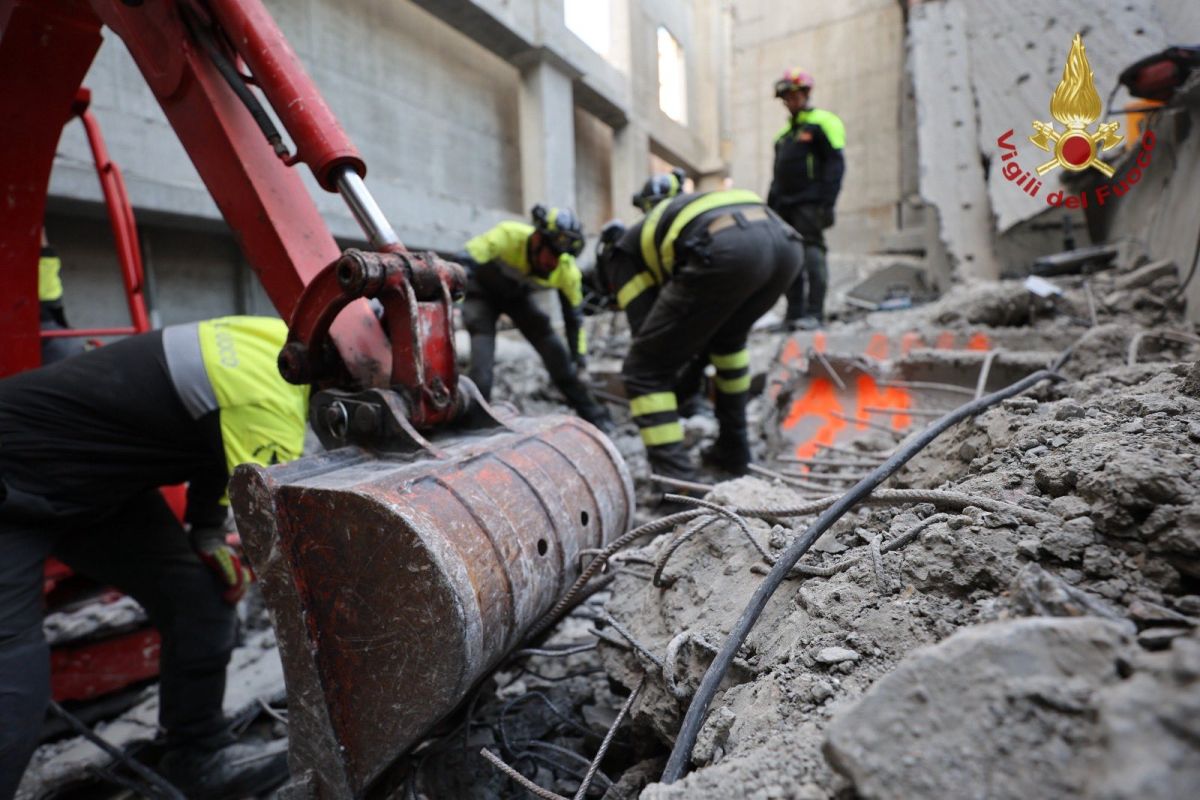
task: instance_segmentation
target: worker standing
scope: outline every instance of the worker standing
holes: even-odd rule
[[[41,235],[42,243],[38,267],[38,292],[40,311],[40,326],[42,330],[64,330],[69,329],[62,298],[64,294],[61,276],[61,261],[56,252],[49,244],[44,228]],[[41,359],[42,365],[53,363],[84,351],[83,342],[76,338],[52,337],[43,337],[41,341]]]
[[[586,338],[582,323],[582,276],[574,258],[582,251],[584,240],[582,227],[572,210],[549,208],[539,204],[532,209],[532,224],[509,220],[470,240],[459,258],[469,273],[462,315],[471,341],[471,362],[468,374],[485,399],[490,399],[494,366],[496,327],[500,314],[508,316],[541,357],[555,385],[580,417],[609,433],[614,427],[607,410],[591,393],[579,376],[586,367]],[[554,333],[549,317],[534,303],[533,292],[543,287],[557,290],[565,328],[566,344]]]
[[[161,634],[159,716],[168,747],[159,768],[189,799],[252,795],[286,778],[286,743],[236,744],[222,709],[227,664],[235,643],[236,603],[248,588],[249,574],[225,539],[227,477],[238,463],[274,464],[302,455],[310,387],[288,385],[278,373],[277,356],[288,335],[285,323],[272,318],[228,317],[140,334],[43,368],[0,379],[0,646],[0,799],[12,798],[37,740],[49,697],[49,652],[42,630],[42,563],[52,554],[78,572],[118,588],[138,601]],[[188,482],[186,532],[156,488]]]
[[[789,69],[775,85],[775,95],[783,101],[789,113],[788,124],[776,135],[773,177],[767,203],[804,238],[804,263],[802,271],[787,292],[786,322],[789,328],[808,330],[820,327],[824,321],[824,301],[828,283],[827,248],[823,232],[834,225],[834,208],[845,170],[844,156],[845,134],[842,120],[830,111],[810,107],[809,101],[813,85],[813,78],[801,69]]]
[[[622,369],[633,418],[637,423],[653,472],[670,477],[691,480],[695,471],[684,445],[675,389],[681,369],[704,351],[716,370],[715,412],[719,425],[718,439],[704,455],[706,462],[734,474],[745,474],[751,459],[746,414],[750,383],[747,337],[754,322],[769,310],[794,279],[800,267],[802,248],[797,233],[766,208],[756,194],[741,189],[663,197],[643,220],[627,229],[619,222],[609,223],[601,235],[596,265],[628,316],[635,337]],[[646,187],[652,191],[655,178]]]

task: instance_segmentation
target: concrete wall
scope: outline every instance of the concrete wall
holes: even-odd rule
[[[248,265],[244,262],[232,235],[156,224],[142,224],[139,231],[146,267],[146,292],[148,306],[153,310],[152,323],[158,326],[235,313],[278,316]],[[59,210],[47,214],[46,228],[63,263],[64,302],[68,320],[75,327],[83,328],[128,326],[130,322],[120,273],[107,220],[90,214]]]
[[[782,3],[767,0],[743,0],[734,5],[731,90],[732,177],[735,185],[766,193],[772,176],[774,135],[788,120],[782,102],[773,96],[773,84],[786,69],[797,65],[814,75],[813,105],[837,113],[845,123],[847,173],[837,207],[838,223],[827,236],[832,250],[866,252],[877,248],[882,236],[896,228],[901,192],[900,159],[900,104],[904,65],[904,25],[901,5],[895,0],[851,0],[839,3],[798,2]]]
[[[388,0],[365,0],[349,6],[316,0],[268,0],[266,5],[368,163],[368,185],[404,241],[418,247],[456,247],[477,228],[521,207],[517,123],[518,71],[411,3]],[[219,220],[218,212],[120,40],[109,34],[85,83],[93,89],[93,110],[102,125],[113,157],[122,165],[135,208],[197,222]],[[51,185],[51,195],[76,199],[100,199],[82,130],[75,124],[65,131]],[[309,178],[309,187],[336,236],[359,238],[360,232],[339,197],[320,191]]]
[[[592,234],[606,218],[631,211],[621,201],[645,180],[650,150],[665,152],[697,174],[723,174],[721,105],[715,87],[721,85],[728,15],[726,5],[694,0],[614,0],[614,44],[610,60],[600,56],[565,27],[560,0],[363,0],[350,4],[319,0],[264,0],[270,11],[368,164],[367,184],[406,245],[454,252],[469,237],[504,218],[524,217],[535,199],[576,206]],[[109,34],[86,81],[113,158],[122,166],[143,235],[156,290],[153,300],[164,322],[248,309],[245,269],[226,226],[120,40]],[[98,204],[101,197],[80,125],[74,123],[63,134],[51,183],[51,235],[66,257],[67,304],[76,324],[114,324],[125,318],[120,296],[99,288],[108,275],[117,278]],[[658,110],[655,30],[664,23],[684,47],[689,71],[689,122],[682,126]],[[320,191],[302,166],[306,182],[333,234],[356,244],[362,235],[339,197]],[[74,295],[104,298],[76,309]]]
[[[1200,6],[1166,0],[1126,0],[1118,4],[1092,0],[1017,0],[1003,5],[986,0],[909,0],[910,68],[914,79],[919,183],[922,199],[939,211],[939,237],[960,276],[989,278],[1027,272],[1036,257],[1063,249],[1062,222],[1069,212],[1051,208],[1043,201],[1064,186],[1065,170],[1046,172],[1037,199],[1027,196],[1004,178],[997,139],[1011,128],[1019,165],[1030,170],[1047,159],[1029,140],[1032,120],[1049,120],[1049,99],[1062,77],[1064,62],[1074,33],[1082,33],[1098,91],[1105,100],[1123,67],[1174,42],[1194,41],[1200,34]],[[1071,212],[1077,245],[1087,243],[1081,213]],[[1115,107],[1124,105],[1126,94],[1115,94]]]
[[[1100,225],[1109,240],[1133,239],[1151,259],[1169,259],[1175,263],[1181,281],[1189,281],[1184,294],[1187,318],[1195,322],[1200,320],[1200,282],[1192,271],[1200,268],[1200,217],[1196,208],[1197,187],[1200,183],[1200,75],[1194,74],[1176,98],[1177,108],[1152,114],[1147,119],[1147,128],[1154,131],[1156,139],[1147,169],[1138,169],[1131,151],[1112,180],[1128,184],[1135,169],[1139,176],[1124,196],[1105,203],[1102,209],[1088,209],[1091,221]]]
[[[588,233],[595,234],[606,221],[613,218],[616,213],[610,177],[612,172],[614,139],[612,128],[582,109],[576,109],[574,115],[575,131],[576,209]]]

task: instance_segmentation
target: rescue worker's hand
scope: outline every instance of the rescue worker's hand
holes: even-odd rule
[[[224,590],[221,597],[230,605],[236,605],[246,593],[253,578],[250,568],[243,564],[238,554],[226,541],[224,529],[216,527],[193,528],[189,535],[191,545],[195,553],[220,582]]]

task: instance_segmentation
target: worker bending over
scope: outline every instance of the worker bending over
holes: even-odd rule
[[[753,323],[775,303],[799,271],[803,252],[798,234],[766,208],[756,194],[741,189],[664,197],[654,204],[645,218],[628,229],[616,221],[605,227],[597,253],[597,267],[627,314],[634,337],[622,371],[633,417],[638,425],[654,473],[687,480],[695,474],[684,444],[674,388],[682,367],[705,351],[716,370],[715,410],[719,426],[718,440],[705,455],[705,461],[734,474],[745,474],[750,461],[746,408],[750,382],[747,337]],[[644,191],[655,191],[658,179],[671,176],[655,176]]]
[[[465,253],[458,256],[469,274],[462,315],[471,340],[471,362],[468,374],[485,399],[490,399],[494,365],[496,326],[499,315],[506,314],[540,355],[555,385],[580,417],[609,433],[614,426],[606,408],[593,396],[578,375],[586,365],[586,339],[582,324],[582,276],[574,258],[582,251],[584,241],[582,227],[572,211],[536,205],[532,211],[532,225],[516,221],[506,221],[467,242]],[[557,289],[567,340],[566,345],[552,330],[550,318],[534,303],[533,292],[541,287]]]
[[[227,477],[239,463],[275,464],[302,455],[310,387],[286,384],[275,365],[288,331],[279,319],[228,317],[139,334],[48,366],[0,380],[0,577],[0,800],[12,797],[35,747],[50,694],[48,646],[42,632],[42,580],[44,560],[52,554],[77,571],[136,598],[161,634],[159,718],[168,746],[159,768],[189,799],[253,795],[286,777],[286,752],[279,744],[236,744],[222,709],[227,665],[235,642],[236,606],[251,576],[225,541]],[[188,482],[186,529],[171,512],[157,487]]]

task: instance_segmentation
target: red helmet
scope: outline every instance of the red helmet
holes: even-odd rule
[[[793,68],[785,71],[782,77],[775,84],[775,96],[781,98],[788,93],[801,90],[810,90],[814,84],[812,76],[800,68]]]

